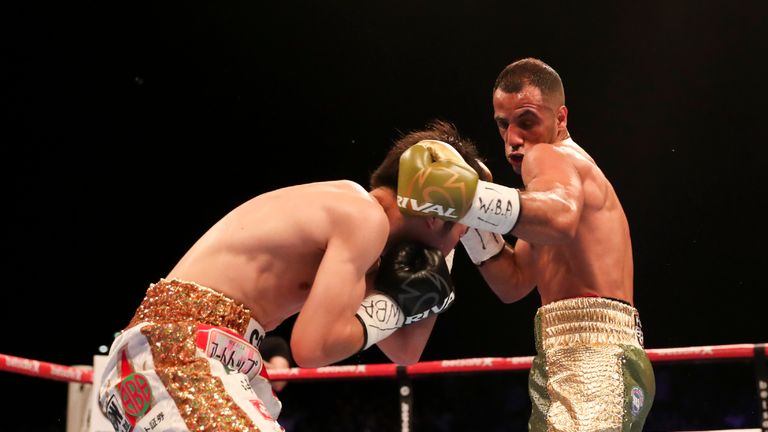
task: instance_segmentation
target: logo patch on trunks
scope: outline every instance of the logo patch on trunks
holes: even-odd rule
[[[150,406],[151,398],[151,389],[146,377],[139,373],[131,373],[120,382],[119,386],[120,398],[126,414],[135,417],[141,417],[147,412]]]
[[[226,329],[222,328],[203,325],[197,325],[196,345],[203,350],[207,356],[218,360],[230,371],[238,372],[244,374],[251,380],[258,375],[263,366],[261,355],[256,348],[241,337]]]
[[[631,412],[634,418],[639,414],[644,404],[644,393],[642,389],[636,386],[631,389]]]
[[[635,330],[638,342],[641,348],[644,347],[644,338],[642,329],[642,325],[640,319],[639,314],[636,310],[634,313],[635,325]]]

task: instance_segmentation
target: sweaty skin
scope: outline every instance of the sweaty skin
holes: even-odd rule
[[[360,350],[363,344],[363,330],[355,314],[370,286],[380,256],[390,238],[390,226],[406,225],[394,204],[394,192],[384,187],[368,192],[356,183],[348,181],[334,181],[300,185],[277,190],[253,198],[227,214],[199,239],[166,277],[192,281],[216,290],[250,308],[253,318],[269,331],[294,314],[299,313],[292,332],[291,348],[295,361],[303,367],[317,367],[343,360]],[[435,321],[433,317],[402,328],[377,345],[394,361],[405,364],[418,361]]]
[[[569,137],[567,126],[567,107],[553,97],[545,98],[537,87],[524,86],[518,93],[507,93],[498,88],[493,95],[494,117],[505,146],[505,154],[516,173],[521,174],[525,189],[521,193],[521,216],[511,234],[518,238],[514,247],[507,245],[499,256],[484,263],[480,271],[495,293],[505,302],[515,302],[537,287],[543,305],[562,299],[588,295],[610,297],[633,303],[633,266],[630,233],[625,213],[613,188],[593,159]]]

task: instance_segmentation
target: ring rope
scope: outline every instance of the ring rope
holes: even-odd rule
[[[460,373],[523,370],[530,369],[533,356],[521,357],[484,357],[420,362],[407,366],[399,366],[390,363],[382,364],[338,365],[315,368],[301,368],[273,369],[269,371],[270,379],[287,381],[315,379],[366,378],[396,378],[399,370],[409,377],[447,373]],[[733,359],[750,359],[756,357],[756,348],[768,356],[768,344],[732,344],[673,348],[649,349],[645,350],[650,360],[655,363]],[[93,383],[93,371],[85,367],[69,366],[18,357],[0,353],[0,371],[8,372],[61,381],[87,383]]]

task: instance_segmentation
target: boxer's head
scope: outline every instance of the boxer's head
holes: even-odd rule
[[[505,155],[515,172],[521,173],[522,161],[528,146],[540,143],[550,143],[567,138],[567,113],[563,85],[559,75],[553,68],[538,59],[526,58],[508,65],[498,76],[493,89],[494,120],[505,145]]]

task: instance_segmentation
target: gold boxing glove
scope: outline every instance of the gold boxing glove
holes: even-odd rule
[[[520,203],[519,192],[515,189],[480,180],[477,172],[467,164],[458,152],[450,145],[437,140],[423,140],[406,150],[400,158],[397,197],[398,205],[402,213],[412,215],[430,216],[501,234],[511,231],[515,224],[520,212]]]

